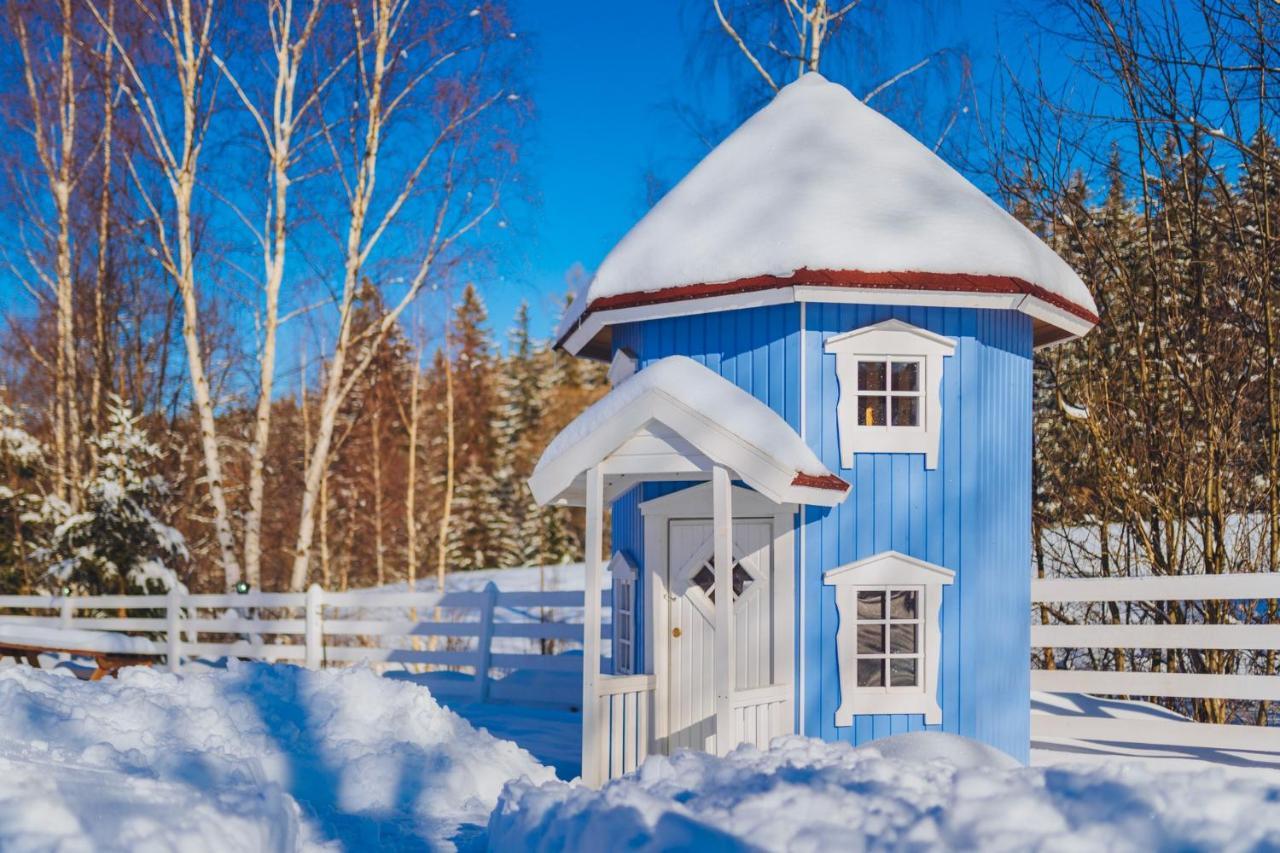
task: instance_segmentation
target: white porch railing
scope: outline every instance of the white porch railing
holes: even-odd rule
[[[1031,631],[1032,648],[1182,649],[1197,650],[1280,650],[1280,625],[1208,624],[1151,625],[1109,624],[1033,624]],[[1035,580],[1032,585],[1033,603],[1232,600],[1259,601],[1280,597],[1280,573]],[[1114,696],[1201,698],[1280,701],[1280,678],[1259,674],[1207,674],[1176,672],[1139,672],[1062,669],[1034,669],[1031,674],[1031,689],[1053,693],[1087,693]],[[1104,719],[1032,714],[1032,736],[1158,745],[1173,743],[1196,747],[1280,751],[1280,728],[1239,725],[1216,725],[1145,718]]]
[[[164,659],[172,671],[185,659],[230,657],[271,662],[294,662],[313,668],[362,662],[376,666],[403,665],[464,671],[474,679],[432,682],[431,690],[441,696],[482,701],[528,701],[530,686],[510,687],[494,675],[519,670],[581,675],[582,657],[575,655],[544,655],[535,651],[544,639],[581,647],[584,625],[564,618],[569,614],[580,620],[585,598],[582,591],[501,592],[492,582],[481,591],[422,593],[375,590],[327,592],[315,585],[305,593],[194,594],[67,596],[0,596],[0,624],[141,635],[129,643],[132,650]],[[536,691],[540,701],[577,708],[582,696],[577,677]],[[540,621],[543,610],[554,612],[554,621]],[[610,590],[602,592],[602,604],[609,606]],[[610,637],[610,625],[604,624],[601,635]]]
[[[656,677],[650,674],[613,676],[600,675],[596,683],[597,702],[595,715],[584,714],[583,749],[583,780],[597,785],[635,770],[649,754],[652,748]]]
[[[764,750],[775,736],[792,733],[794,725],[791,708],[793,688],[788,685],[766,687],[734,692],[733,704],[734,743],[750,743]]]

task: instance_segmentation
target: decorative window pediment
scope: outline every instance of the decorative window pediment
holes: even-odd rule
[[[953,582],[953,571],[890,550],[824,573],[824,584],[835,586],[838,612],[837,653],[841,694],[834,725],[849,726],[856,715],[883,714],[924,714],[926,723],[941,723],[941,709],[937,701],[938,672],[941,654],[940,617],[943,587]]]
[[[827,338],[823,349],[836,357],[836,368],[840,389],[837,418],[842,468],[852,468],[855,453],[924,453],[927,468],[936,468],[941,431],[941,382],[944,358],[954,353],[955,341],[898,320],[888,320]]]

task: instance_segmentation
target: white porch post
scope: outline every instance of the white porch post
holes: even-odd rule
[[[716,741],[718,754],[725,755],[736,742],[736,734],[733,730],[732,692],[736,669],[734,655],[732,573],[732,528],[731,483],[727,469],[721,466],[715,466],[712,473],[713,491],[713,520],[715,591],[714,613],[715,617],[715,685]]]
[[[599,675],[601,620],[601,581],[603,538],[603,479],[600,466],[596,465],[586,471],[585,566],[585,591],[583,637],[582,782],[596,788],[604,782],[602,746],[604,740],[599,713],[597,690]]]

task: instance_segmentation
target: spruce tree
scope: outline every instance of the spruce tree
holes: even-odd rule
[[[495,474],[496,450],[494,369],[496,360],[485,307],[476,288],[468,284],[456,309],[449,336],[453,367],[453,383],[455,391],[455,461],[457,481],[448,541],[450,570],[469,570],[493,566],[497,556],[494,546],[495,529],[501,527],[502,503]]]
[[[83,483],[83,509],[60,520],[42,555],[48,560],[51,577],[81,594],[160,592],[178,583],[175,569],[189,557],[183,536],[164,521],[170,490],[169,484],[156,472],[162,451],[147,435],[129,406],[114,397],[107,407],[107,431],[90,439],[98,455],[97,471]]]
[[[540,562],[543,557],[541,512],[526,483],[541,449],[538,436],[546,404],[545,381],[539,360],[539,347],[532,338],[527,304],[521,303],[508,340],[508,350],[500,377],[499,392],[500,403],[497,422],[499,463],[496,473],[504,503],[497,545],[499,565],[514,566]]]

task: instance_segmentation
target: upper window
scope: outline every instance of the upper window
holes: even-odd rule
[[[835,367],[840,389],[836,413],[842,467],[852,469],[856,453],[924,453],[926,468],[936,468],[941,432],[941,383],[944,357],[952,355],[956,344],[950,339],[896,320],[889,320],[830,337],[825,342],[825,351],[835,356]]]

